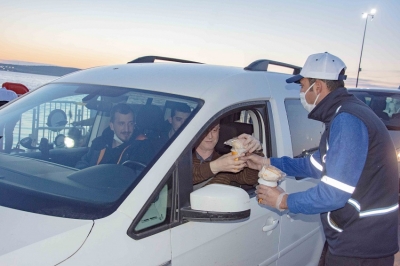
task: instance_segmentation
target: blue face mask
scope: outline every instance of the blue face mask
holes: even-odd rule
[[[300,100],[304,108],[309,112],[310,112],[315,108],[316,104],[317,101],[320,94],[318,94],[313,104],[311,104],[307,103],[305,96],[308,91],[314,86],[315,82],[305,91],[307,92],[300,92]]]

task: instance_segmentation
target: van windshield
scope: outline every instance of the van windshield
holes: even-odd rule
[[[356,89],[358,90],[353,89],[348,91],[359,99],[368,105],[377,115],[384,123],[389,130],[400,131],[400,91],[395,90],[392,92],[362,90]]]
[[[81,219],[95,219],[107,216],[117,209],[122,202],[196,113],[202,104],[196,99],[136,89],[82,84],[51,83],[35,90],[11,103],[0,108],[0,205],[21,210],[54,216]]]

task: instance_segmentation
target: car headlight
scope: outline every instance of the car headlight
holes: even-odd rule
[[[75,143],[75,142],[72,138],[68,137],[65,137],[64,139],[64,143],[67,148],[71,148],[74,147]]]
[[[400,149],[397,149],[396,152],[397,158],[397,160],[400,164]]]

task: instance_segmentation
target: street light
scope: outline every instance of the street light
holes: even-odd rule
[[[356,89],[358,85],[359,73],[361,70],[361,62],[363,50],[365,36],[367,25],[368,17],[371,16],[371,20],[373,19],[376,12],[376,9],[373,9],[369,12],[371,13],[363,13],[361,17],[366,19],[365,24],[365,26],[364,31],[362,44],[360,57],[358,69],[357,76],[356,85]]]

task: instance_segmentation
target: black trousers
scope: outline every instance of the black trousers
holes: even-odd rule
[[[379,266],[393,266],[394,262],[394,255],[386,257],[373,259],[368,259],[358,258],[348,257],[336,256],[330,253],[329,249],[328,248],[325,258],[325,266]]]

